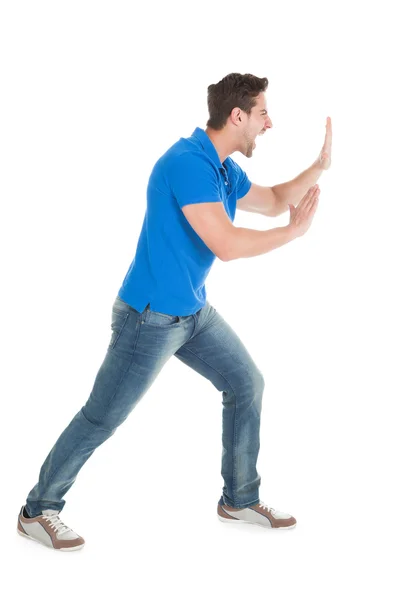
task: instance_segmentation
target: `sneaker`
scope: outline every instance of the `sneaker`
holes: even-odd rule
[[[286,513],[281,512],[267,505],[263,502],[257,503],[245,508],[236,508],[226,505],[221,498],[218,504],[217,511],[219,520],[226,523],[247,523],[259,525],[268,528],[290,529],[296,527],[296,519],[292,516]]]
[[[24,505],[22,506],[18,518],[17,532],[21,535],[27,537],[53,549],[65,551],[72,551],[81,549],[85,544],[85,540],[62,522],[58,515],[60,511],[47,509],[42,511],[42,514],[31,518],[26,518],[23,514]]]

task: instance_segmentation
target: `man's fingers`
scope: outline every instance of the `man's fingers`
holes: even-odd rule
[[[311,202],[307,207],[307,216],[308,216],[315,211],[317,203],[319,198],[318,195],[314,197]]]
[[[304,198],[304,203],[302,207],[302,210],[307,211],[309,208],[310,203],[312,202],[314,198],[319,192],[319,188],[317,185],[312,188],[311,188]]]
[[[312,186],[312,187],[308,189],[308,190],[301,200],[298,206],[299,207],[303,207],[309,199],[314,193],[316,188],[316,186]]]
[[[308,217],[313,216],[315,213],[317,209],[319,198],[319,196],[316,196],[313,201],[311,205],[309,210]]]
[[[316,190],[316,191],[309,200],[305,206],[304,209],[303,213],[305,218],[309,218],[310,214],[313,212],[315,203],[318,201],[319,194],[319,190]]]
[[[329,151],[331,150],[332,142],[332,126],[330,117],[327,117],[325,139],[323,147],[323,151]]]

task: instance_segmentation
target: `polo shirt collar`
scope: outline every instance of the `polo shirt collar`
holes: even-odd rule
[[[218,154],[214,145],[204,129],[200,128],[201,127],[196,127],[192,134],[200,143],[202,147],[210,158],[216,164],[219,169],[225,169],[221,162]]]

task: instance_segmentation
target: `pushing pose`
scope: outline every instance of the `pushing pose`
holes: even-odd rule
[[[229,156],[237,150],[250,159],[256,146],[256,138],[272,127],[266,101],[267,79],[248,74],[232,73],[208,87],[209,118],[205,130],[197,126],[190,137],[178,139],[156,162],[150,175],[147,191],[147,207],[135,254],[113,304],[110,342],[88,399],[56,441],[41,468],[38,481],[27,496],[18,516],[18,532],[51,548],[69,551],[83,548],[85,540],[62,522],[59,515],[66,503],[63,498],[73,484],[81,468],[97,448],[115,433],[150,387],[168,360],[174,356],[206,378],[222,393],[222,474],[224,485],[217,506],[218,519],[227,523],[250,523],[272,528],[292,528],[297,524],[294,517],[269,506],[260,499],[259,491],[261,479],[256,467],[260,444],[260,418],[264,385],[263,375],[236,333],[207,300],[205,282],[214,260],[229,261],[264,254],[303,235],[311,225],[319,201],[318,177],[330,166],[332,137],[331,122],[327,117],[325,141],[319,156],[311,166],[291,181],[270,187],[251,183],[243,169]],[[289,224],[263,231],[233,226],[236,209],[276,217],[289,209]],[[148,494],[139,486],[141,493],[132,500],[143,512]],[[195,489],[190,498],[195,502]]]

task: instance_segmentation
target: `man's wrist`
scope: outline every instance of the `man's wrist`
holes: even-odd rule
[[[289,241],[291,241],[299,237],[299,234],[298,227],[292,223],[291,223],[287,225],[286,224],[287,233],[288,231]]]

